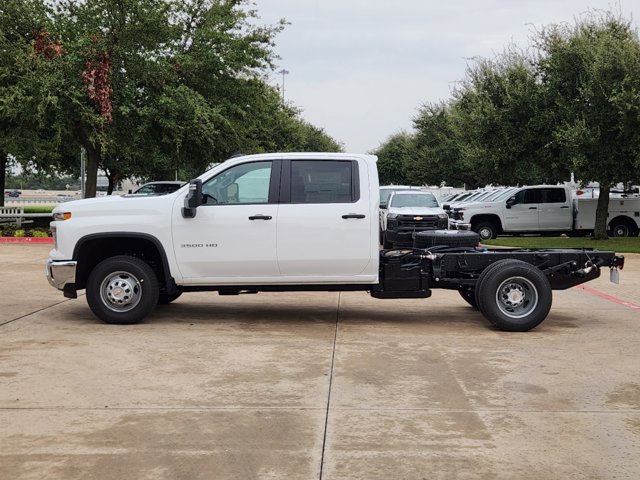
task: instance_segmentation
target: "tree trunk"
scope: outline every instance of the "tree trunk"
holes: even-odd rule
[[[96,196],[97,184],[97,172],[100,159],[99,152],[91,145],[84,145],[87,152],[87,159],[86,166],[87,172],[86,176],[85,195],[86,198],[91,198]]]
[[[76,126],[76,130],[78,134],[82,145],[85,149],[87,153],[86,171],[85,198],[91,198],[96,196],[97,176],[98,167],[101,162],[101,154],[99,145],[96,147],[89,139],[83,127],[77,124]]]
[[[0,207],[4,206],[4,195],[6,176],[7,154],[4,152],[0,151],[0,186],[3,193],[2,197],[0,197]]]
[[[120,178],[120,174],[118,170],[116,169],[111,170],[105,168],[105,172],[107,173],[108,182],[108,186],[107,195],[112,195],[116,185]]]
[[[596,214],[594,233],[594,240],[605,240],[609,238],[607,233],[608,213],[610,186],[606,186],[600,185],[599,191],[599,195]]]

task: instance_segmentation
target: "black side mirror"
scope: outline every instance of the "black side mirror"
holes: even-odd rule
[[[517,203],[516,198],[514,197],[510,197],[506,202],[506,208],[509,209],[514,205]]]
[[[387,209],[387,203],[380,203],[379,208],[385,210],[383,209]]]
[[[195,218],[197,211],[197,207],[203,204],[202,185],[202,180],[198,179],[190,181],[189,187],[189,191],[184,201],[184,206],[182,210],[182,216],[185,218]]]

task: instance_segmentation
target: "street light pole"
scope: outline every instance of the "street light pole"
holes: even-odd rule
[[[282,103],[284,106],[285,100],[285,75],[290,73],[289,71],[283,68],[279,71],[276,73],[282,74]]]

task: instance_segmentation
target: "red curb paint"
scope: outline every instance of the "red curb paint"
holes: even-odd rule
[[[53,238],[49,237],[0,237],[0,244],[53,244]]]
[[[578,288],[583,290],[587,292],[602,298],[613,302],[627,307],[636,310],[640,310],[640,305],[630,302],[626,301],[589,287],[583,286],[578,286]]]

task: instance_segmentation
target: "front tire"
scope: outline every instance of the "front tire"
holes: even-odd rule
[[[552,302],[552,289],[546,275],[537,268],[525,262],[514,260],[507,263],[503,263],[500,268],[496,267],[487,272],[486,276],[477,286],[477,299],[479,309],[487,319],[502,331],[521,332],[531,330],[541,323],[547,316],[550,310]]]
[[[486,222],[480,222],[474,225],[472,229],[475,232],[479,235],[481,241],[495,239],[497,237],[498,230],[496,226],[493,222],[484,221]]]
[[[159,283],[156,275],[152,268],[145,262],[137,258],[129,256],[116,256],[102,261],[92,270],[87,280],[86,291],[87,302],[94,314],[105,323],[123,325],[139,323],[154,309],[158,302],[159,296]]]

